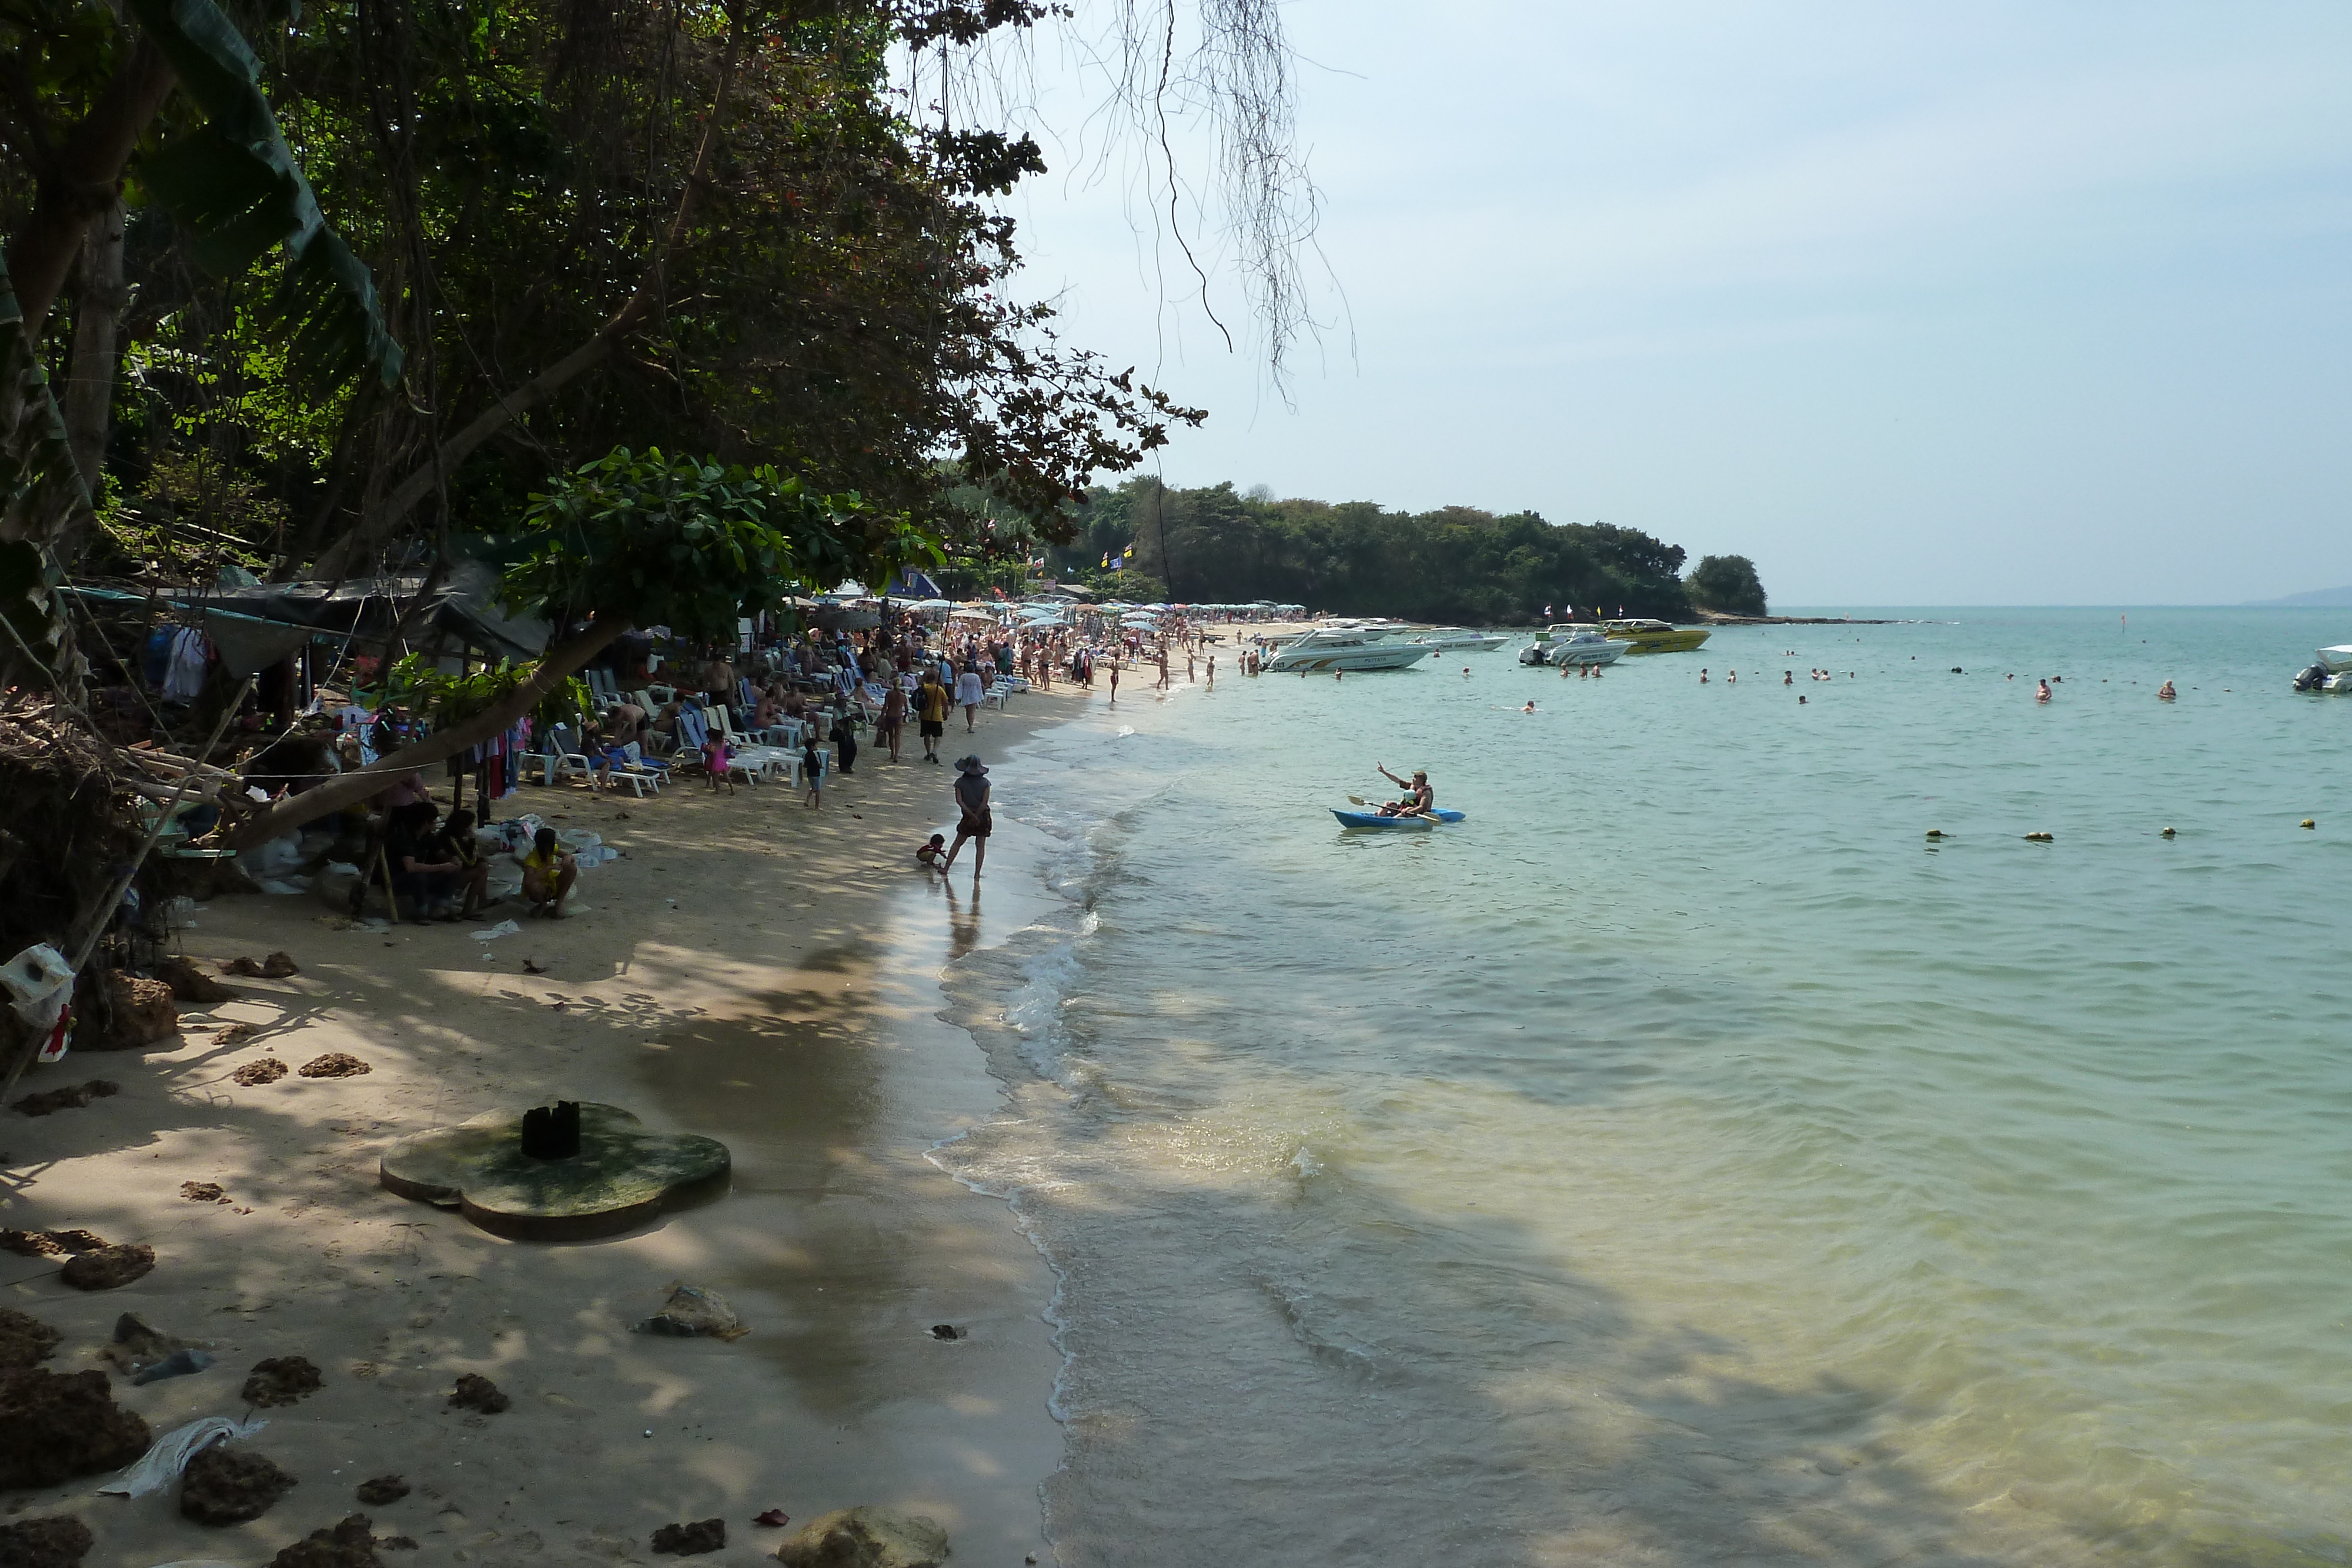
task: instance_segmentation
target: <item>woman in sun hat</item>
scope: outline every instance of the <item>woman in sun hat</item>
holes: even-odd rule
[[[941,871],[950,870],[967,840],[976,841],[974,869],[975,881],[984,865],[985,847],[993,827],[991,808],[992,788],[987,779],[988,769],[974,754],[957,759],[953,793],[961,813],[954,841]]]

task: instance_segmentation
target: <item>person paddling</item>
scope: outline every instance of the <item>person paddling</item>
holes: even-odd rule
[[[1379,809],[1379,814],[1384,816],[1410,816],[1429,814],[1434,808],[1434,795],[1424,770],[1415,769],[1410,780],[1401,778],[1376,763],[1376,769],[1396,785],[1412,792],[1410,798],[1385,803]]]

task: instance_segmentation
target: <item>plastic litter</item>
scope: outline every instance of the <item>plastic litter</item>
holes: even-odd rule
[[[509,936],[520,934],[521,928],[518,922],[509,918],[493,926],[471,933],[472,938],[478,941],[488,941]]]
[[[751,1332],[722,1296],[702,1288],[674,1282],[661,1312],[631,1326],[632,1332],[678,1337],[709,1336],[732,1341]]]
[[[310,889],[310,882],[265,877],[257,879],[256,885],[264,894],[283,895],[307,894]]]
[[[215,1358],[205,1351],[184,1347],[140,1372],[130,1380],[138,1386],[168,1378],[201,1372],[214,1364]]]
[[[142,1497],[163,1490],[177,1479],[195,1454],[217,1440],[247,1440],[267,1427],[267,1419],[256,1417],[241,1421],[217,1416],[202,1417],[159,1437],[140,1459],[97,1490],[100,1495]]]
[[[55,1028],[71,995],[76,974],[55,946],[39,943],[18,953],[0,972],[0,983],[9,993],[13,1010],[27,1024],[43,1034]]]
[[[286,877],[299,870],[304,860],[298,835],[289,834],[240,852],[237,856],[238,865],[257,882]]]

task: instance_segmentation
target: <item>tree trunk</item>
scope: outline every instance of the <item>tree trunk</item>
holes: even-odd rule
[[[120,195],[113,197],[86,230],[81,260],[81,283],[67,382],[60,406],[74,462],[93,498],[100,497],[103,465],[116,379],[118,332],[121,310],[127,299],[123,269],[124,209]]]
[[[156,47],[142,37],[40,176],[33,213],[11,239],[6,258],[28,333],[37,340],[79,252],[85,225],[116,196],[122,171],[138,141],[160,111],[178,79]]]
[[[407,772],[446,758],[503,731],[539,705],[550,692],[612,643],[628,624],[625,616],[604,613],[575,636],[551,643],[534,672],[500,703],[383,758],[371,768],[340,776],[268,810],[238,829],[228,841],[236,849],[250,847],[290,832],[317,819],[373,797]]]

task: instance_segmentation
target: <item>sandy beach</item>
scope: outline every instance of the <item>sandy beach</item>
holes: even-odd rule
[[[1037,1486],[1059,1461],[1062,1437],[1045,1407],[1058,1363],[1043,1314],[1053,1280],[1003,1204],[969,1193],[924,1159],[929,1146],[998,1113],[999,1092],[967,1036],[938,1019],[941,966],[1025,920],[1017,773],[997,768],[998,831],[981,900],[963,864],[950,889],[914,868],[914,845],[951,823],[950,768],[924,765],[911,734],[900,766],[872,746],[814,812],[782,785],[715,795],[695,779],[646,800],[527,785],[498,809],[600,832],[625,858],[583,873],[574,917],[484,943],[469,934],[488,924],[352,927],[312,896],[224,896],[194,915],[182,943],[198,963],[284,949],[300,967],[288,980],[235,979],[238,1000],[183,1008],[183,1037],[148,1052],[80,1053],[28,1075],[26,1091],[106,1077],[121,1093],[39,1119],[0,1114],[0,1226],[83,1228],[155,1249],[155,1269],[129,1286],[84,1294],[62,1284],[55,1260],[0,1254],[0,1301],[63,1331],[50,1370],[94,1367],[119,1313],[213,1350],[210,1370],[113,1393],[158,1433],[205,1415],[245,1415],[239,1385],[262,1357],[303,1355],[325,1375],[318,1393],[278,1409],[251,1446],[300,1478],[288,1497],[253,1523],[209,1529],[181,1518],[172,1491],[135,1500],[92,1495],[102,1476],[11,1497],[15,1518],[75,1513],[97,1534],[91,1563],[264,1563],[281,1546],[356,1511],[419,1544],[398,1563],[586,1563],[644,1559],[660,1525],[722,1517],[729,1542],[709,1563],[764,1558],[814,1514],[864,1503],[931,1515],[949,1530],[957,1562],[1016,1564],[1044,1559]],[[378,1186],[378,1157],[399,1136],[563,1097],[620,1104],[655,1127],[721,1138],[733,1153],[732,1192],[615,1239],[565,1246],[508,1241]],[[752,1331],[736,1342],[629,1333],[680,1281],[725,1294]],[[1087,700],[1069,688],[1023,696],[969,737],[953,723],[941,752],[989,759]],[[238,1085],[233,1070],[267,1055],[296,1067],[335,1051],[368,1062],[366,1075]],[[484,1374],[513,1400],[495,1416],[449,1408],[455,1378]],[[352,1488],[389,1473],[415,1488],[401,1502],[362,1510]],[[218,1184],[224,1201],[184,1198],[188,1182]],[[793,1526],[759,1528],[751,1516],[778,1507]],[[229,1023],[257,1026],[233,1046],[215,1038]]]

